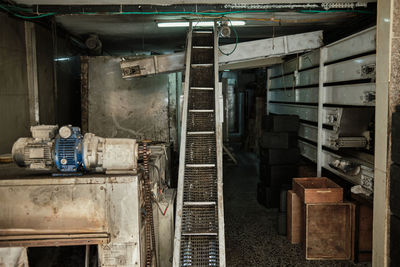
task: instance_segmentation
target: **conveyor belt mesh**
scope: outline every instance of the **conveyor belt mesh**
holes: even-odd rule
[[[184,202],[203,202],[217,201],[217,176],[215,168],[195,168],[186,168],[185,173],[184,193],[183,198]]]
[[[191,110],[195,109],[206,110],[214,109],[214,104],[215,100],[214,99],[215,95],[214,94],[214,90],[190,90],[189,97],[189,109]]]
[[[196,131],[214,131],[215,129],[215,117],[213,112],[189,112],[188,114],[187,127],[187,131],[191,132]]]
[[[216,234],[218,229],[217,225],[218,223],[218,219],[216,206],[214,203],[213,205],[201,206],[185,206],[182,217],[182,234],[193,234],[197,233],[200,234],[208,233],[212,233]]]
[[[219,253],[218,236],[183,236],[181,240],[181,255],[180,259],[181,263],[181,266],[219,266]]]
[[[182,138],[183,142],[181,147],[185,160],[179,163],[184,165],[183,173],[181,164],[180,171],[178,193],[182,190],[181,197],[178,201],[177,222],[177,231],[174,255],[174,267],[183,266],[225,266],[220,260],[220,249],[225,246],[220,244],[221,240],[218,232],[224,228],[219,226],[219,199],[222,199],[222,192],[218,191],[218,181],[217,146],[216,126],[215,95],[214,52],[214,48],[192,48],[191,53],[191,64],[186,66],[186,73],[190,73],[189,77],[184,78],[190,83],[185,88],[187,95],[187,102],[186,119],[183,124]],[[193,33],[192,46],[213,46],[214,34],[210,33]]]
[[[216,143],[215,134],[211,134],[209,135],[196,135],[198,136],[190,135],[187,136],[186,145],[186,164],[216,164]]]

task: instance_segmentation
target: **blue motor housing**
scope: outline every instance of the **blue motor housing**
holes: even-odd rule
[[[79,127],[64,126],[64,127],[60,129],[60,134],[56,137],[54,154],[54,158],[56,165],[57,169],[62,172],[79,172],[84,170],[83,157],[83,137]]]

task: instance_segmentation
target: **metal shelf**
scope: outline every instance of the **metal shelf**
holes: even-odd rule
[[[376,61],[375,48],[376,26],[353,35],[270,68],[268,72],[269,77],[268,86],[268,102],[267,107],[268,113],[298,115],[301,120],[298,136],[302,138],[299,142],[300,154],[317,164],[317,174],[321,176],[321,169],[324,168],[355,184],[361,184],[366,188],[372,189],[373,179],[373,165],[358,157],[356,152],[353,156],[344,158],[339,156],[343,150],[363,147],[367,146],[368,141],[365,136],[369,123],[373,118],[375,102],[375,65]],[[334,167],[332,161],[342,159],[357,165],[358,174],[351,174]],[[323,147],[338,151],[338,154],[327,151]]]

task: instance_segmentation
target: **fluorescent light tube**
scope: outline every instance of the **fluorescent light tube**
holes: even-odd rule
[[[187,27],[189,26],[189,22],[160,22],[156,24],[159,27]],[[214,22],[212,21],[193,21],[192,24],[195,27],[209,27],[214,25]],[[235,20],[227,23],[229,27],[231,24],[231,22],[233,26],[243,26],[247,23],[245,21]]]
[[[161,22],[163,23],[158,23],[157,26],[160,27],[187,27],[189,26],[189,22]]]

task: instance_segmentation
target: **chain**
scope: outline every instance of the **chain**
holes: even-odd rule
[[[145,236],[146,258],[146,267],[158,266],[154,260],[154,265],[152,265],[153,258],[156,254],[155,237],[154,229],[153,212],[151,196],[151,189],[149,173],[149,160],[147,146],[147,142],[143,142],[142,153],[143,157],[144,175],[145,209],[146,213],[145,220],[146,224],[145,225]]]

